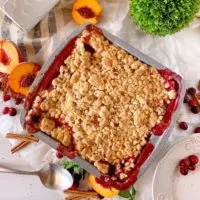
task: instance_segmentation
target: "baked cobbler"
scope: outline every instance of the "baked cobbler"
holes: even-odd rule
[[[86,160],[94,164],[103,174],[112,174],[113,179],[124,180],[128,177],[130,172],[135,166],[136,160],[150,137],[153,128],[161,123],[165,115],[168,106],[172,100],[176,98],[177,94],[175,90],[156,68],[149,66],[119,47],[111,43],[100,33],[96,31],[84,30],[79,38],[77,38],[72,53],[65,60],[63,64],[60,68],[59,75],[53,79],[51,86],[38,92],[33,102],[32,108],[28,112],[26,119],[27,124],[31,124],[36,130],[40,130],[57,140],[65,146],[73,146],[76,153]]]

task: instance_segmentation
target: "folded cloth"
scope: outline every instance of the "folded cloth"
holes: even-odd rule
[[[70,1],[62,0],[57,6],[48,13],[48,15],[43,18],[42,21],[37,24],[33,30],[28,33],[26,33],[14,23],[7,16],[0,12],[0,38],[11,40],[17,44],[22,52],[22,53],[24,60],[34,60],[34,57],[39,51],[48,39],[57,33],[59,30],[61,28],[71,20],[70,11],[69,13],[70,5]]]

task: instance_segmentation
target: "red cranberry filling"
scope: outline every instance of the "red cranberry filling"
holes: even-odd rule
[[[57,158],[59,158],[59,159],[63,157],[63,154],[60,152],[58,150],[56,154]]]
[[[35,123],[39,123],[40,119],[40,117],[36,115],[33,115],[32,117],[32,121]]]
[[[96,53],[95,52],[95,49],[88,44],[85,43],[84,46],[85,50],[91,53],[92,54]]]

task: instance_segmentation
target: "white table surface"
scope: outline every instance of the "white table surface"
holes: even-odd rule
[[[0,174],[0,200],[41,200],[45,199],[52,200],[63,200],[62,195],[56,191],[53,191],[45,188],[41,183],[38,177],[34,176],[27,176],[11,174]],[[30,170],[30,166],[29,165],[19,154],[11,155],[9,150],[11,145],[10,144],[6,139],[0,139],[0,162],[3,162],[10,163],[11,166],[19,169],[26,170],[26,169]]]
[[[187,28],[183,31],[175,35],[163,38],[158,38],[152,37],[137,31],[129,18],[125,18],[120,31],[116,31],[115,34],[124,40],[137,47],[137,48],[155,58],[162,63],[183,74],[186,80],[187,86],[191,86],[196,84],[197,80],[200,80],[200,28],[192,29]],[[61,198],[57,192],[53,192],[48,190],[43,187],[38,179],[30,176],[28,177],[0,174],[0,200],[40,200],[44,199],[53,200],[60,200]],[[151,189],[152,185],[152,180],[156,164],[155,162],[151,168],[142,178],[137,184],[137,200],[152,200],[152,193]],[[9,152],[10,147],[8,142],[0,137],[0,161],[6,162],[10,162],[12,166],[18,166],[27,168],[31,167],[25,162],[30,158],[18,157],[19,153],[15,156],[11,156]],[[172,143],[178,139],[192,133],[192,128],[185,132],[181,132],[176,128],[174,128],[170,141]],[[11,123],[15,123],[15,121],[10,122],[6,120],[4,125],[4,119],[1,118],[0,123],[0,129],[1,135]],[[193,115],[184,115],[182,119],[187,120],[193,121]],[[112,32],[112,26],[106,28]],[[0,105],[0,111],[4,105],[2,102]],[[183,106],[182,112],[185,114],[186,110]],[[41,153],[40,151],[33,153]]]

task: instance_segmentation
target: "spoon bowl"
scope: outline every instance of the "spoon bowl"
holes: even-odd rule
[[[52,163],[44,165],[39,171],[23,171],[12,168],[2,164],[0,164],[0,172],[3,173],[9,173],[25,175],[34,175],[39,177],[41,181],[44,186],[50,189],[59,190],[63,190],[67,189],[71,187],[73,183],[73,179],[71,174],[66,170],[59,165]]]
[[[38,171],[38,175],[41,181],[47,188],[52,189],[60,190],[64,190],[71,187],[73,183],[73,179],[70,173],[59,165],[57,165],[52,163],[50,164],[45,166],[40,170]]]

